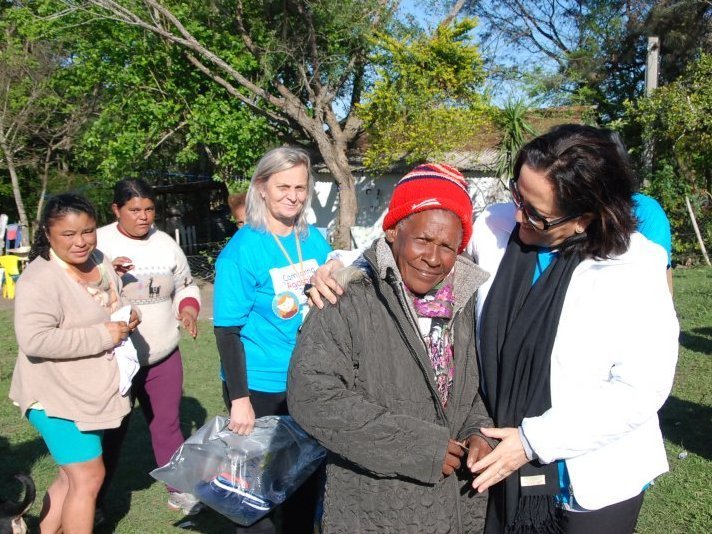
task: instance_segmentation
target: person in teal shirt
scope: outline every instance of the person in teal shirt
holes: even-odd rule
[[[672,243],[670,222],[658,201],[653,198],[638,191],[633,194],[633,212],[637,222],[637,231],[643,234],[646,238],[662,247],[667,255],[667,266],[666,264],[668,286],[671,294],[673,290],[672,279]],[[603,135],[607,135],[615,145],[619,155],[628,172],[635,174],[631,158],[618,132],[607,130],[600,130]]]
[[[257,165],[247,195],[247,224],[232,237],[217,259],[214,301],[214,330],[222,367],[223,395],[230,417],[228,428],[237,434],[247,435],[252,432],[256,418],[269,415],[288,415],[286,396],[287,371],[299,328],[308,309],[304,287],[318,267],[324,263],[331,248],[316,227],[307,224],[306,215],[314,189],[309,157],[302,149],[283,147],[268,152]],[[289,524],[292,532],[309,532],[313,530],[318,478],[313,475],[283,506],[283,524]],[[270,515],[250,527],[237,527],[237,532],[274,532],[274,524]]]

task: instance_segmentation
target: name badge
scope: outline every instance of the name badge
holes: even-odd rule
[[[531,476],[520,476],[520,487],[527,487],[545,485],[546,483],[546,479],[545,475],[535,475]]]

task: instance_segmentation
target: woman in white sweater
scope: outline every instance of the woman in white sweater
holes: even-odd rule
[[[605,130],[579,125],[564,125],[531,141],[521,149],[510,186],[513,203],[491,206],[476,221],[471,245],[481,267],[494,274],[479,290],[477,323],[485,398],[497,428],[482,430],[486,436],[502,440],[490,455],[469,466],[475,475],[474,488],[490,492],[486,533],[530,531],[575,534],[632,534],[648,483],[668,469],[657,413],[671,390],[677,356],[678,325],[662,264],[666,261],[663,249],[636,232],[632,195],[637,181],[631,166]]]
[[[131,393],[133,401],[138,400],[150,430],[154,455],[158,466],[165,465],[184,440],[180,427],[179,407],[182,394],[183,370],[181,355],[178,345],[181,324],[193,337],[197,337],[197,319],[200,307],[199,289],[192,278],[185,254],[172,238],[153,226],[155,214],[155,196],[150,186],[142,180],[125,179],[115,185],[112,208],[117,221],[98,230],[99,247],[113,260],[114,266],[122,276],[124,296],[141,310],[142,320],[140,327],[131,337],[137,350],[141,369],[133,380]],[[128,417],[121,428],[105,434],[104,453],[108,476],[99,500],[101,504],[117,462],[119,450],[127,429]],[[189,514],[197,513],[203,506],[191,495],[169,489],[169,506]]]

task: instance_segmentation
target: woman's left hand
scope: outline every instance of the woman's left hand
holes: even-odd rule
[[[493,485],[505,479],[512,473],[528,462],[524,448],[517,428],[482,428],[481,431],[485,436],[501,440],[493,451],[475,463],[471,463],[468,457],[468,468],[474,473],[478,473],[472,484],[473,488],[479,492],[483,492]]]
[[[140,323],[141,321],[139,317],[138,313],[136,309],[131,309],[131,311],[130,318],[128,323],[128,327],[131,332],[133,332]]]
[[[198,312],[193,307],[187,306],[182,309],[179,315],[179,320],[183,326],[194,339],[197,337],[197,322]]]
[[[493,451],[492,447],[490,445],[483,437],[476,434],[472,434],[464,441],[464,445],[468,448],[467,463],[468,466],[474,464],[478,461],[486,456]]]

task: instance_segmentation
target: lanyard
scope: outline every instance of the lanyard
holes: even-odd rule
[[[298,256],[299,266],[299,270],[297,270],[296,266],[278,237],[278,236],[271,232],[270,232],[281,251],[297,275],[300,276],[304,271],[302,253],[299,238],[298,238],[296,229],[294,229],[295,242]]]

